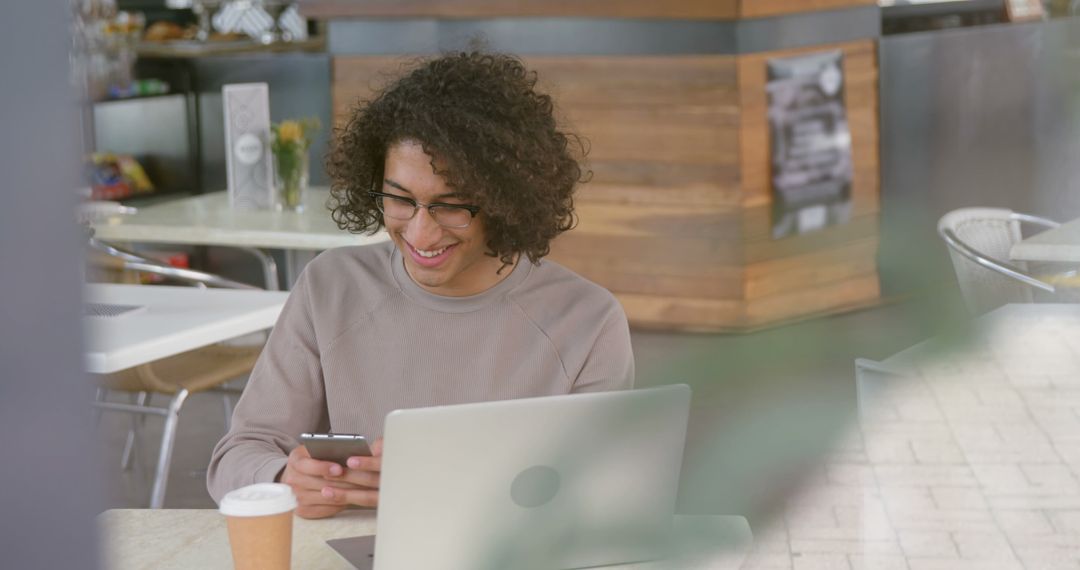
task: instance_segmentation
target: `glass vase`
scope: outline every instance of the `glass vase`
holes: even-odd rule
[[[309,161],[307,149],[296,146],[283,148],[274,153],[275,163],[275,185],[279,209],[285,211],[302,212],[304,207],[304,197],[307,191],[309,176]]]

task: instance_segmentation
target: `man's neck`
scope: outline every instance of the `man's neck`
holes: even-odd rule
[[[520,260],[520,256],[516,256],[511,264],[504,263],[498,258],[491,258],[492,263],[484,265],[491,270],[483,273],[484,276],[490,276],[490,279],[484,279],[477,283],[470,283],[461,287],[451,288],[441,287],[433,288],[420,283],[410,274],[408,265],[402,259],[402,265],[410,279],[420,288],[432,294],[447,297],[466,297],[481,294],[493,288],[510,276],[513,272]]]

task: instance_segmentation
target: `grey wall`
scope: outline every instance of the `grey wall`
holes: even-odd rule
[[[913,236],[936,238],[917,254],[944,260],[945,251],[934,235],[937,218],[951,209],[969,206],[1004,207],[1062,220],[1080,217],[1080,73],[1080,19],[1060,19],[1047,22],[980,27],[883,37],[880,41],[882,201],[883,229],[882,264],[885,290],[899,293],[907,286],[906,267],[896,267],[892,260],[911,254]]]
[[[335,54],[387,55],[392,54],[427,54],[471,48],[477,39],[489,49],[524,55],[651,55],[752,53],[879,37],[881,25],[880,11],[877,6],[864,6],[733,21],[671,20],[593,18],[506,17],[487,19],[454,19],[402,18],[340,19],[328,21],[328,50]]]
[[[68,76],[68,2],[18,0],[4,3],[4,17],[0,19],[0,122],[4,129],[0,165],[3,206],[0,210],[0,416],[3,451],[0,470],[0,564],[5,568],[97,568],[93,520],[103,503],[89,404],[93,396],[91,381],[81,371],[80,235],[74,223],[81,141],[78,114],[74,106]]]

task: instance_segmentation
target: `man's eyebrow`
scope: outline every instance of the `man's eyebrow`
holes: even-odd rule
[[[439,200],[451,198],[452,199],[463,199],[460,193],[452,192],[450,193],[446,193],[435,196],[435,200]]]
[[[407,193],[412,194],[411,191],[393,180],[387,178],[384,179],[384,183],[392,187]],[[462,199],[461,193],[453,192],[446,193],[435,196],[435,200],[441,200],[450,198],[455,199]]]
[[[407,193],[412,194],[412,192],[403,186],[396,182],[390,179],[384,179],[384,183],[397,189]]]

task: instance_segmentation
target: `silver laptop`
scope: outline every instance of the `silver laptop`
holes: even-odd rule
[[[544,568],[569,569],[663,558],[673,516],[689,413],[690,389],[685,384],[652,389],[536,398],[394,411],[386,419],[384,458],[374,551],[374,570],[430,569],[467,570]],[[361,539],[345,539],[330,544],[358,567],[370,566],[372,560],[360,551]]]

